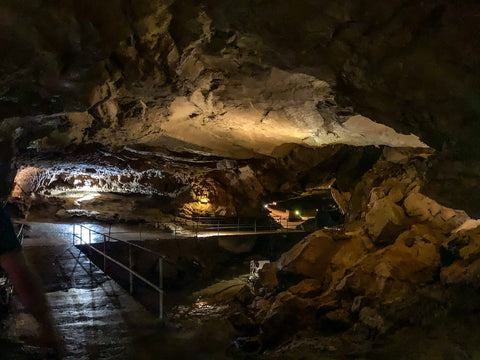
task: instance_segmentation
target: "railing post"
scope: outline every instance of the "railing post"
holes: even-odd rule
[[[103,238],[103,269],[104,273],[106,273],[106,236],[104,233]]]
[[[158,260],[159,272],[159,290],[160,288],[159,297],[159,320],[163,322],[163,294],[164,296],[163,289],[163,262],[161,257],[160,256]]]
[[[141,242],[142,238],[142,223],[140,223],[139,226],[139,239]]]
[[[240,217],[238,217],[237,220],[237,232],[240,232]]]
[[[257,222],[256,224],[257,220],[255,217],[254,222],[254,231],[256,234],[257,230]]]
[[[219,236],[220,222],[220,220],[217,220],[217,238]]]
[[[88,228],[89,238],[89,257],[91,257],[91,236],[92,238],[91,233],[92,235],[91,230],[91,229]],[[90,263],[91,265],[91,262]]]
[[[72,235],[72,245],[75,246],[75,224],[73,224]]]
[[[128,247],[129,251],[129,274],[130,290],[130,294],[133,294],[133,275],[131,271],[132,269],[132,256],[131,247],[129,243]]]

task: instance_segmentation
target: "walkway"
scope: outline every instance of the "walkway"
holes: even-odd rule
[[[158,324],[154,317],[135,301],[121,288],[90,263],[86,257],[71,245],[70,227],[65,225],[33,223],[27,231],[24,243],[24,253],[32,267],[38,272],[45,287],[54,317],[66,339],[68,354],[66,359],[150,359],[145,349],[140,349],[135,345],[158,331]],[[36,324],[32,317],[25,313],[21,305],[15,300],[12,306],[11,313],[3,323],[6,328],[1,334],[3,338],[7,337],[14,340],[15,344],[10,343],[7,349],[0,350],[0,359],[38,359],[47,358],[43,350],[31,345],[35,338]]]
[[[187,331],[175,323],[161,327],[155,316],[149,313],[131,297],[128,293],[107,277],[97,268],[78,250],[72,246],[71,225],[43,223],[30,223],[25,232],[24,253],[32,267],[39,275],[45,287],[47,295],[54,317],[66,339],[67,347],[67,360],[148,360],[152,359],[173,360],[189,359],[194,360],[228,359],[225,349],[232,343],[228,336],[229,328],[222,328],[215,325],[212,329],[194,328]],[[24,311],[16,297],[7,318],[0,320],[0,360],[30,360],[53,359],[45,350],[33,345],[36,338],[36,324],[32,317]]]

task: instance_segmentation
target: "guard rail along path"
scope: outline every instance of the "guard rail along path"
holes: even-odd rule
[[[74,224],[72,233],[73,235],[73,246],[85,245],[90,249],[103,256],[103,271],[106,272],[106,265],[107,260],[111,261],[125,270],[129,272],[129,280],[130,294],[133,294],[133,277],[135,277],[152,288],[158,293],[159,307],[159,320],[163,322],[163,302],[164,298],[163,283],[163,264],[164,256],[144,247],[122,240],[110,236],[91,229],[81,224]],[[157,257],[159,276],[158,285],[155,284],[141,275],[133,269],[132,248],[146,252]],[[128,245],[128,266],[110,256],[106,252],[106,244],[110,241],[120,242]],[[92,245],[94,244],[103,244],[103,251]],[[103,239],[103,242],[92,242],[93,237]]]

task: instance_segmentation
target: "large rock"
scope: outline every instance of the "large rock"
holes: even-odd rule
[[[278,261],[277,268],[284,273],[291,273],[308,278],[313,278],[323,282],[326,271],[332,257],[337,250],[338,246],[330,236],[324,232],[318,231],[308,236],[298,243],[290,250],[282,255]]]
[[[480,220],[469,219],[466,221],[460,226],[452,231],[452,233],[456,233],[462,231],[466,231],[478,228],[479,226],[480,228]]]
[[[394,244],[370,254],[361,261],[345,278],[345,282],[340,282],[339,290],[349,289],[358,295],[364,295],[375,298],[384,303],[389,303],[401,301],[409,294],[413,293],[416,287],[434,280],[440,266],[440,256],[438,250],[445,238],[439,232],[433,232],[426,226],[413,226],[411,230],[405,232],[398,237]]]
[[[306,279],[288,289],[291,293],[297,296],[304,298],[312,298],[318,296],[323,292],[322,287],[322,282],[316,279]]]
[[[480,259],[478,259],[469,264],[465,262],[458,261],[447,267],[443,268],[440,274],[441,283],[448,286],[457,285],[461,285],[472,286],[476,288],[480,287]]]
[[[254,298],[254,299],[250,305],[248,305],[248,309],[252,311],[254,313],[255,321],[258,323],[262,323],[264,320],[270,309],[272,305],[272,301],[270,301],[262,297],[258,296]]]
[[[261,326],[264,334],[264,341],[267,346],[280,343],[297,331],[297,330],[314,324],[316,320],[315,316],[317,311],[314,301],[310,299],[304,299],[295,295],[288,291],[279,293],[268,312]]]
[[[366,213],[365,217],[366,227],[371,237],[380,243],[385,244],[393,243],[398,235],[405,229],[406,225],[405,213],[401,207],[393,202],[390,198],[384,197],[373,202],[373,207]]]
[[[465,223],[470,217],[462,210],[456,210],[442,206],[435,201],[419,193],[413,192],[404,200],[404,205],[406,212],[409,216],[415,217],[421,221],[428,222],[449,232]]]
[[[276,261],[271,263],[266,263],[258,272],[258,278],[259,276],[258,283],[259,283],[257,287],[264,288],[267,293],[271,292],[277,288],[278,284],[278,280],[276,275],[277,271],[277,265]]]
[[[345,240],[339,240],[339,249],[332,258],[329,268],[329,271],[332,283],[334,284],[344,277],[346,273],[356,266],[359,262],[363,260],[368,253],[374,250],[374,246],[370,239],[366,235],[359,233],[352,233],[350,237]]]
[[[449,285],[456,284],[464,284],[477,286],[480,285],[480,227],[473,227],[472,223],[472,228],[468,230],[469,226],[465,226],[463,230],[459,230],[453,233],[451,237],[445,243],[441,250],[442,257],[442,261],[446,267],[442,268],[441,275],[442,282]]]
[[[236,300],[240,302],[245,302],[247,298],[249,298],[248,294],[251,292],[247,283],[247,277],[240,277],[230,280],[225,280],[221,281],[199,291],[194,293],[192,297],[202,299],[202,301],[211,302],[229,303]],[[253,294],[251,298],[253,301]]]
[[[362,308],[359,314],[359,320],[364,324],[371,328],[383,333],[386,331],[384,319],[381,316],[375,309],[369,307],[366,307]]]

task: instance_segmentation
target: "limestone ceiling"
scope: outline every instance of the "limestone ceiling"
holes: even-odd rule
[[[352,108],[338,106],[335,100],[334,80],[311,75],[300,69],[280,68],[268,57],[271,51],[260,33],[242,33],[240,29],[223,29],[215,24],[207,4],[200,5],[178,2],[109,2],[99,9],[89,1],[81,5],[69,2],[43,4],[33,1],[7,3],[2,9],[3,49],[1,90],[2,94],[0,105],[4,126],[28,128],[29,146],[46,151],[84,142],[97,142],[115,147],[119,145],[157,147],[208,153],[239,158],[275,154],[275,149],[283,144],[294,143],[315,146],[340,143],[358,145],[425,146],[416,136],[398,134],[393,130],[356,113]]]

